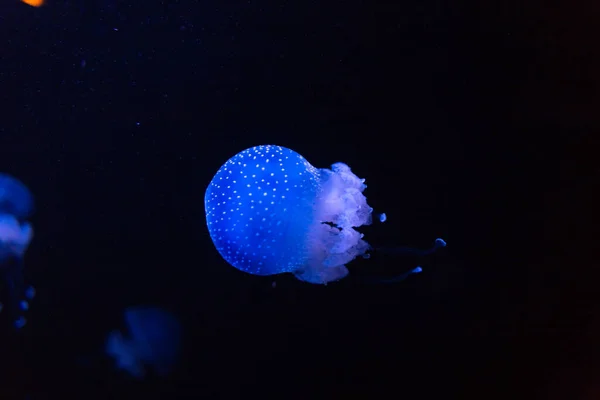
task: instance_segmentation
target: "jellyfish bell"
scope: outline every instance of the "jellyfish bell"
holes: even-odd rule
[[[33,213],[34,207],[33,196],[28,188],[22,182],[10,175],[4,173],[0,173],[0,211],[4,214],[11,215],[20,220],[27,219]]]
[[[367,252],[369,245],[355,228],[370,224],[372,210],[362,193],[366,188],[364,180],[357,177],[345,163],[334,163],[330,169],[318,169],[313,166],[301,155],[285,147],[270,145],[263,145],[244,150],[227,161],[217,172],[208,186],[205,196],[205,209],[208,229],[212,240],[219,253],[232,266],[242,271],[256,275],[271,275],[291,273],[301,280],[317,284],[324,284],[344,278],[348,273],[346,264]]]

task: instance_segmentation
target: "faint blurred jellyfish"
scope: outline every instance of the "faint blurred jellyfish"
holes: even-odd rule
[[[44,0],[20,0],[24,3],[30,6],[35,7],[41,7],[43,4],[44,6]]]
[[[26,322],[24,311],[28,310],[29,306],[27,299],[31,299],[34,295],[34,288],[25,286],[23,275],[23,262],[24,256],[33,236],[33,228],[27,220],[33,212],[33,197],[27,187],[11,176],[0,173],[0,272],[7,287],[10,309],[15,319],[15,326],[20,329]]]
[[[349,273],[345,265],[359,256],[368,257],[369,245],[355,228],[372,223],[372,210],[362,192],[366,189],[365,180],[357,177],[345,163],[334,163],[330,169],[317,169],[298,153],[283,147],[271,145],[263,145],[244,150],[230,159],[216,172],[205,193],[205,209],[208,229],[213,242],[221,255],[229,264],[242,271],[256,275],[269,275],[292,273],[300,280],[316,284],[324,284],[344,278]],[[378,218],[383,222],[387,218],[383,214]]]
[[[151,367],[155,373],[161,376],[165,376],[172,370],[179,356],[181,343],[181,327],[177,319],[170,313],[159,308],[149,307],[133,307],[126,309],[124,315],[129,334],[126,338],[118,331],[111,332],[108,336],[106,344],[106,352],[115,359],[119,368],[125,370],[136,378],[144,378],[146,371],[145,366]]]

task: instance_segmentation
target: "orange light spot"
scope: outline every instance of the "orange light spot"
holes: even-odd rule
[[[24,3],[31,6],[35,7],[39,7],[43,5],[45,1],[43,0],[20,0]]]

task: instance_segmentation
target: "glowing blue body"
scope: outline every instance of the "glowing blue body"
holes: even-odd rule
[[[340,163],[334,164],[331,169],[317,169],[298,153],[284,147],[267,145],[254,147],[240,152],[225,163],[217,172],[206,190],[205,205],[207,224],[210,235],[218,251],[227,262],[239,270],[256,275],[271,275],[291,272],[300,279],[308,282],[322,284],[343,278],[348,273],[345,264],[368,250],[369,245],[362,240],[362,235],[352,228],[371,223],[371,210],[361,192],[366,188],[362,180],[355,176],[347,165]]]
[[[19,219],[24,219],[30,216],[33,211],[33,196],[27,187],[18,180],[11,176],[0,172],[0,213],[14,216]]]
[[[314,200],[318,193],[319,172],[300,155],[288,149],[265,148],[264,152],[254,154],[254,151],[242,152],[230,160],[217,172],[206,194],[207,220],[215,245],[225,260],[242,271],[258,275],[270,275],[294,271],[305,258],[304,242],[313,218]]]
[[[25,326],[26,320],[23,314],[29,309],[29,303],[24,299],[31,299],[34,294],[33,288],[24,286],[23,278],[23,260],[25,253],[28,248],[33,236],[33,229],[30,223],[25,219],[33,213],[33,196],[25,185],[16,179],[8,175],[0,173],[0,274],[7,283],[9,301],[15,322],[14,323],[17,328]],[[0,302],[0,309],[4,308]]]
[[[125,318],[130,335],[130,338],[124,338],[120,332],[114,331],[109,334],[106,344],[106,350],[108,354],[116,358],[118,367],[125,370],[135,377],[142,378],[145,374],[144,364],[151,366],[157,374],[164,376],[170,372],[177,360],[180,352],[181,338],[181,326],[173,315],[161,309],[152,307],[130,307],[125,312]]]

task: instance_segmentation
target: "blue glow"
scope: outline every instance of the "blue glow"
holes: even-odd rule
[[[0,172],[0,213],[5,214],[12,215],[19,219],[27,218],[33,213],[33,196],[27,187],[22,182],[11,176]]]
[[[146,372],[144,366],[151,366],[156,373],[162,376],[166,375],[172,370],[179,356],[181,343],[181,327],[178,321],[172,314],[159,308],[147,307],[131,307],[126,310],[124,314],[130,336],[126,338],[118,331],[111,332],[108,336],[106,344],[106,352],[116,359],[118,367],[125,370],[135,377],[140,378],[144,377]]]
[[[411,275],[420,273],[423,271],[421,267],[419,266],[418,266],[412,270],[409,271],[395,277],[387,279],[379,280],[378,279],[377,283],[396,283],[401,282],[408,278]]]
[[[31,286],[27,288],[25,292],[25,297],[30,300],[34,298],[35,294],[36,293],[34,288]]]
[[[437,238],[431,248],[424,250],[408,247],[379,248],[376,248],[377,252],[385,253],[394,255],[401,254],[412,254],[418,256],[426,256],[431,254],[437,251],[438,249],[446,246],[446,242],[442,238]],[[412,270],[392,278],[380,280],[376,281],[379,283],[395,283],[403,281],[411,275],[414,274],[420,273],[423,271],[422,267],[418,266]]]
[[[362,193],[366,188],[364,181],[353,174],[348,166],[342,163],[333,164],[331,169],[317,169],[298,153],[280,146],[264,145],[244,150],[227,161],[217,172],[208,186],[205,196],[205,208],[208,230],[217,250],[230,265],[249,274],[260,275],[272,275],[291,272],[299,279],[311,283],[322,284],[341,279],[348,274],[345,264],[360,255],[364,255],[369,248],[362,235],[353,228],[371,223],[372,210]]]
[[[27,187],[16,179],[8,175],[0,173],[0,269],[2,277],[6,282],[9,309],[15,319],[14,325],[18,328],[24,327],[26,320],[22,314],[29,309],[29,304],[22,299],[31,299],[34,292],[25,287],[23,279],[23,259],[33,237],[33,229],[30,223],[26,220],[33,211],[33,197]]]
[[[18,329],[19,329],[25,326],[26,322],[26,319],[22,316],[21,315],[14,323],[15,327]]]

